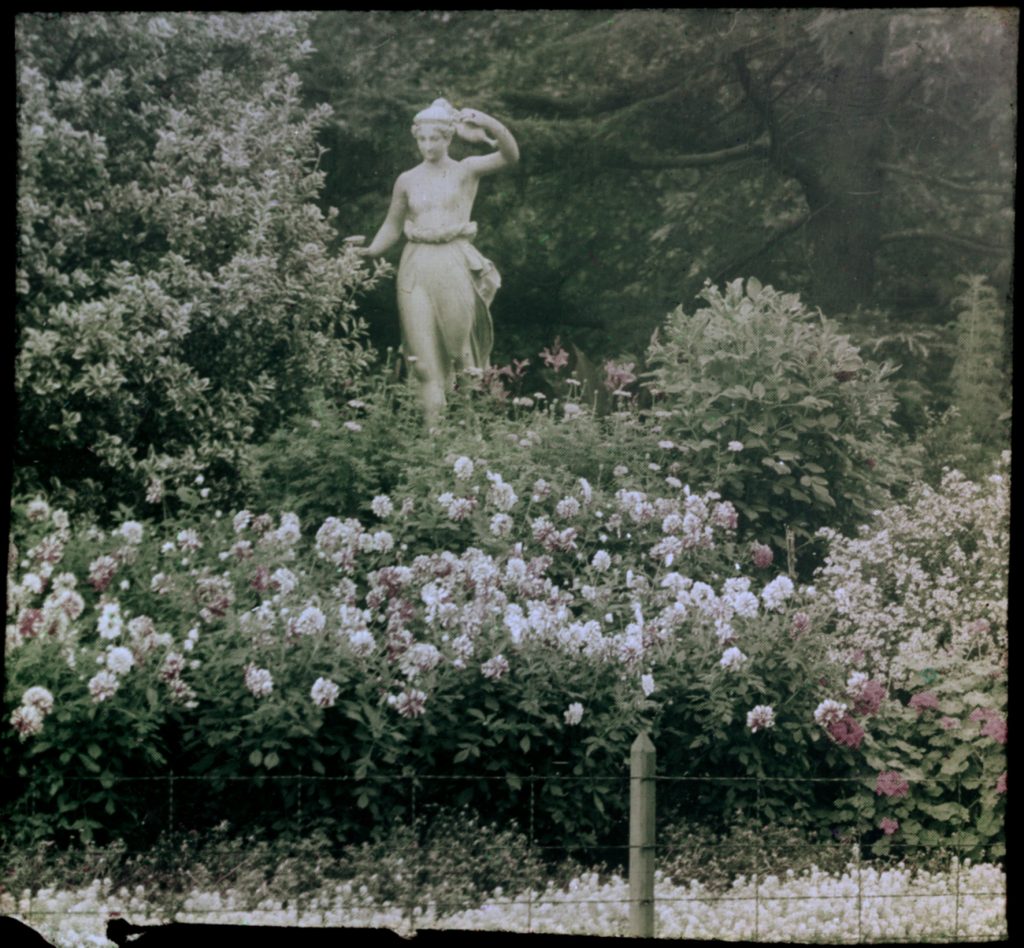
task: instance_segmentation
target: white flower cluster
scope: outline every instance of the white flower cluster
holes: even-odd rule
[[[244,670],[244,680],[246,688],[256,697],[260,698],[268,696],[272,693],[274,684],[272,676],[269,670],[265,668],[259,668],[250,663]]]
[[[1007,656],[1007,611],[1010,520],[1009,451],[1005,453],[991,478],[974,484],[957,471],[946,472],[938,489],[920,485],[906,502],[882,511],[856,538],[845,538],[831,531],[820,531],[830,542],[829,555],[815,580],[819,595],[835,606],[834,658],[856,664],[882,680],[905,682],[916,668],[977,669],[981,663],[1001,667]]]
[[[12,725],[18,733],[22,741],[42,731],[45,717],[54,709],[54,697],[49,690],[41,686],[32,686],[25,691],[22,696],[21,705],[12,713],[11,720]]]

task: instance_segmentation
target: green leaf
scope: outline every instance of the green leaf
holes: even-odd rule
[[[273,751],[264,756],[263,763],[264,767],[268,769],[272,769],[278,765],[280,761],[279,755]]]
[[[524,753],[528,753],[531,747],[531,743],[529,735],[524,735],[519,742],[520,747]]]
[[[263,760],[263,753],[258,749],[251,752],[248,758],[250,764],[255,767],[260,766]]]
[[[103,752],[101,747],[95,743],[90,743],[87,748],[88,753],[92,758],[97,759],[102,756]]]

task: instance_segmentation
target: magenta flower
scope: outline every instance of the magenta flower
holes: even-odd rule
[[[893,835],[899,828],[899,822],[893,818],[886,817],[881,820],[879,826],[883,831],[885,835]]]
[[[898,771],[879,772],[876,783],[876,794],[891,797],[901,797],[906,796],[909,791],[909,785]]]
[[[939,704],[938,699],[933,692],[926,691],[920,692],[912,696],[908,703],[909,707],[915,709],[920,716],[925,710],[939,710]]]
[[[836,743],[854,749],[858,749],[865,735],[865,731],[851,715],[847,714],[841,718],[827,725],[825,729]]]
[[[980,734],[991,737],[997,742],[1001,744],[1007,744],[1007,721],[998,714],[991,714],[980,730]]]
[[[869,717],[878,711],[887,694],[885,686],[877,680],[869,679],[861,685],[854,701],[853,714],[862,717]]]
[[[754,543],[751,548],[751,558],[755,567],[760,568],[766,568],[772,564],[774,557],[771,547],[760,543]]]

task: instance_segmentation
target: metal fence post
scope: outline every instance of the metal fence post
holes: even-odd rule
[[[652,939],[655,934],[654,903],[655,842],[655,784],[656,750],[647,733],[642,731],[632,744],[630,758],[630,839],[629,862],[630,912],[630,935]]]

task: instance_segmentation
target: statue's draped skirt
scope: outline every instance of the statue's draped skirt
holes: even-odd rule
[[[402,253],[397,283],[404,355],[424,356],[410,348],[410,329],[414,321],[429,320],[429,338],[434,346],[438,364],[449,378],[462,355],[467,356],[460,368],[488,368],[493,342],[493,328],[490,306],[500,285],[500,276],[494,265],[473,246],[470,238],[476,234],[476,225],[471,223],[442,231],[419,230],[407,223],[406,234],[408,240]],[[421,340],[424,334],[418,331],[415,336]]]

